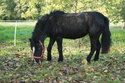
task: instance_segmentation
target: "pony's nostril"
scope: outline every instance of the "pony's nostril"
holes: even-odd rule
[[[34,58],[33,62],[36,63],[37,63],[41,64],[42,62],[42,60],[40,59]]]

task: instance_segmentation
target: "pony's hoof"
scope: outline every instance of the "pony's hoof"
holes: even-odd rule
[[[59,59],[58,62],[62,62],[63,60],[64,59]]]
[[[88,59],[86,59],[88,63],[90,63],[90,59],[86,58]]]
[[[51,61],[53,59],[47,59],[47,61]]]
[[[100,59],[94,59],[94,61],[98,61]]]

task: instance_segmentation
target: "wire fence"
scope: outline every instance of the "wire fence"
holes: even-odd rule
[[[25,24],[28,25],[34,25],[36,22],[36,20],[0,20],[0,25],[6,24],[11,25],[15,24],[16,23],[19,25]]]
[[[2,37],[4,36],[2,35],[10,37],[11,35],[11,40],[13,41],[13,45],[16,46],[17,40],[17,35],[22,34],[24,35],[22,36],[28,35],[32,33],[33,28],[35,25],[37,21],[35,20],[27,20],[29,21],[25,20],[3,20],[5,21],[1,20],[0,21],[0,40],[2,40],[1,36]],[[5,28],[8,28],[6,26],[10,26],[11,26],[11,27],[13,30],[13,32],[8,30],[11,30],[9,29],[6,31],[1,29],[2,26],[5,26]],[[123,23],[121,21],[119,24],[115,25],[111,23],[110,26],[113,26],[118,27],[118,26],[122,28],[123,27]],[[22,27],[20,26],[24,26],[22,28],[24,29],[19,30],[20,28],[18,27]],[[26,26],[32,26],[32,28],[27,27],[29,28],[26,27]],[[25,29],[27,28],[28,30]]]
[[[23,28],[25,28],[26,26],[33,26],[34,27],[36,22],[35,20],[26,21],[26,20],[5,20],[3,21],[3,20],[0,20],[0,41],[2,37],[6,35],[6,36],[12,36],[13,35],[13,45],[16,46],[16,42],[17,42],[17,36],[18,34],[31,34],[31,32],[29,32],[26,30],[25,29],[22,31],[23,30],[17,31],[18,29],[21,29],[18,27],[25,26]],[[9,32],[10,29],[9,29],[5,31],[3,28],[1,28],[1,27],[5,27],[6,28],[6,26],[11,26],[12,31]],[[13,31],[13,32],[12,32]]]

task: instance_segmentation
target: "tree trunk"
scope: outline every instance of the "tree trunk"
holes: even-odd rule
[[[75,3],[75,13],[77,13],[77,12],[78,0],[76,0]]]
[[[125,29],[125,21],[124,24],[123,29]]]

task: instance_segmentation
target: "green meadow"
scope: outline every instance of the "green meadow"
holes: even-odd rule
[[[82,37],[84,38],[74,40],[64,39],[63,42],[63,49],[64,61],[59,63],[60,62],[57,62],[58,58],[58,54],[56,42],[54,45],[52,51],[52,60],[51,62],[45,61],[42,62],[42,64],[35,64],[31,67],[32,61],[32,52],[30,48],[29,42],[29,38],[31,37],[35,24],[35,22],[31,23],[17,23],[16,38],[16,46],[14,46],[14,39],[15,23],[10,23],[6,22],[2,23],[1,21],[0,26],[0,83],[124,83],[125,81],[125,30],[123,29],[119,26],[111,26],[110,29],[112,36],[112,43],[109,54],[100,54],[100,58],[99,61],[93,62],[95,61],[91,61],[91,64],[87,64],[86,59],[87,56],[90,50],[90,43],[89,38],[88,36]],[[48,37],[45,41],[45,46],[47,49],[47,47],[49,39]],[[47,52],[45,48],[45,51],[44,58],[46,58]]]

